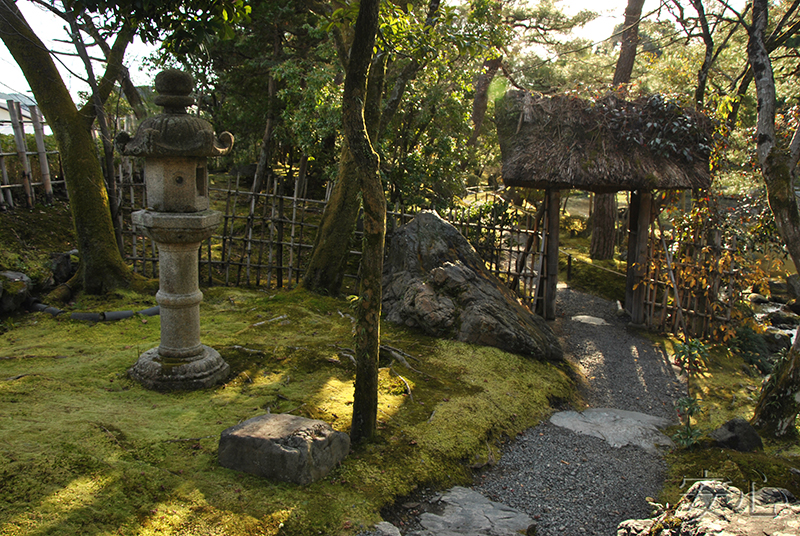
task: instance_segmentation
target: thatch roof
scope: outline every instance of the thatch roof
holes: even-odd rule
[[[657,96],[630,102],[610,94],[594,102],[567,96],[543,97],[517,90],[509,92],[496,103],[496,121],[502,156],[502,177],[505,185],[544,189],[548,188],[567,189],[572,188],[597,192],[650,189],[695,189],[710,187],[709,158],[713,130],[710,120],[693,110],[686,110]]]

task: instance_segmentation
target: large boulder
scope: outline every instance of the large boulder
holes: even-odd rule
[[[457,339],[461,341],[495,347],[514,353],[550,361],[560,360],[563,356],[559,343],[552,331],[542,318],[531,313],[503,283],[485,269],[483,260],[457,229],[432,212],[426,211],[419,214],[409,223],[397,229],[387,240],[387,251],[383,275],[383,312],[388,321],[420,329],[432,336]]]
[[[789,491],[778,488],[764,488],[748,495],[737,488],[725,483],[713,480],[696,482],[688,491],[675,510],[662,511],[655,518],[644,520],[627,520],[618,525],[617,536],[648,536],[656,533],[662,536],[704,536],[708,535],[745,536],[768,534],[773,535],[795,535],[800,533],[800,506],[794,502],[794,497]]]
[[[32,281],[28,276],[22,273],[10,271],[0,272],[0,314],[6,314],[11,313],[21,308],[30,296],[30,290],[32,286]]]
[[[249,419],[222,432],[219,443],[218,460],[223,467],[272,479],[304,485],[321,479],[349,453],[350,441],[348,434],[335,431],[326,422],[284,414],[266,414]]]

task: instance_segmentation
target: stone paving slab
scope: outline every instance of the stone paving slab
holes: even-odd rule
[[[619,448],[628,445],[638,446],[651,452],[657,451],[659,447],[674,447],[672,440],[659,431],[671,424],[668,420],[642,413],[609,408],[590,408],[582,412],[566,411],[555,413],[550,420],[555,425],[572,430],[580,434],[588,435],[606,440],[612,447]]]
[[[462,487],[455,487],[450,490],[439,500],[445,504],[445,511],[440,515],[425,513],[420,516],[420,522],[426,530],[413,532],[408,536],[518,536],[525,533],[533,521],[528,515],[500,503],[491,501],[476,491]]]

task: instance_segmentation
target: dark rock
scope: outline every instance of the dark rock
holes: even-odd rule
[[[219,440],[218,461],[223,467],[273,479],[304,485],[321,479],[349,453],[350,441],[348,434],[335,431],[326,422],[284,414],[268,414],[252,418],[223,431]]]
[[[767,320],[772,326],[781,327],[786,329],[790,329],[799,325],[800,325],[800,316],[791,312],[779,311],[773,311],[767,314]]]
[[[787,277],[787,292],[790,298],[796,299],[800,298],[800,274],[793,274]]]
[[[800,316],[800,299],[795,299],[788,301],[784,308],[795,314],[799,314]]]
[[[712,431],[709,436],[716,441],[718,446],[743,452],[751,452],[757,450],[763,449],[763,444],[759,435],[749,422],[742,418],[738,417],[729,421],[716,430]]]
[[[397,229],[387,240],[387,254],[383,275],[383,311],[388,321],[420,329],[432,336],[454,338],[461,341],[495,347],[511,352],[544,360],[560,360],[563,356],[559,342],[545,321],[520,304],[515,294],[494,276],[485,270],[483,261],[474,249],[455,227],[444,221],[434,212],[422,212],[411,222]]]
[[[774,327],[771,326],[766,328],[765,332],[762,335],[768,350],[772,355],[783,350],[787,350],[792,346],[791,338],[789,334]]]
[[[748,297],[748,302],[755,304],[764,304],[769,303],[769,299],[763,295],[758,293],[751,293]]]
[[[22,273],[10,271],[0,272],[0,314],[6,314],[11,313],[19,309],[23,306],[30,296],[30,290],[32,287],[32,281],[28,276]]]
[[[765,505],[772,504],[793,504],[798,501],[791,491],[783,488],[769,487],[764,487],[755,492],[754,499],[760,503]]]
[[[78,268],[72,264],[72,255],[77,254],[77,250],[73,252],[59,253],[51,253],[51,264],[50,266],[55,284],[61,284],[67,282],[75,273]]]
[[[768,285],[769,283],[770,302],[786,303],[789,299],[788,292],[788,285],[786,281],[778,279],[770,279]]]

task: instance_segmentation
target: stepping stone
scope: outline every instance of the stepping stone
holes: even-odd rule
[[[218,462],[224,467],[272,479],[304,485],[321,479],[348,454],[350,446],[349,435],[333,430],[326,422],[284,414],[267,414],[252,418],[223,431],[219,440]]]
[[[596,317],[587,315],[577,315],[570,318],[572,319],[570,320],[586,324],[600,326],[606,326],[610,325],[608,322],[601,318]]]
[[[618,448],[628,445],[632,445],[640,447],[651,452],[657,452],[659,446],[674,447],[674,443],[665,435],[659,431],[673,423],[665,419],[636,412],[607,408],[592,408],[579,413],[575,411],[565,411],[554,414],[550,420],[552,424],[572,430],[578,433],[603,439],[613,447]]]
[[[445,504],[445,511],[440,515],[429,513],[423,513],[419,520],[425,530],[413,532],[408,536],[517,536],[524,534],[533,521],[528,515],[500,503],[491,501],[476,491],[461,487],[454,487],[439,500]]]

